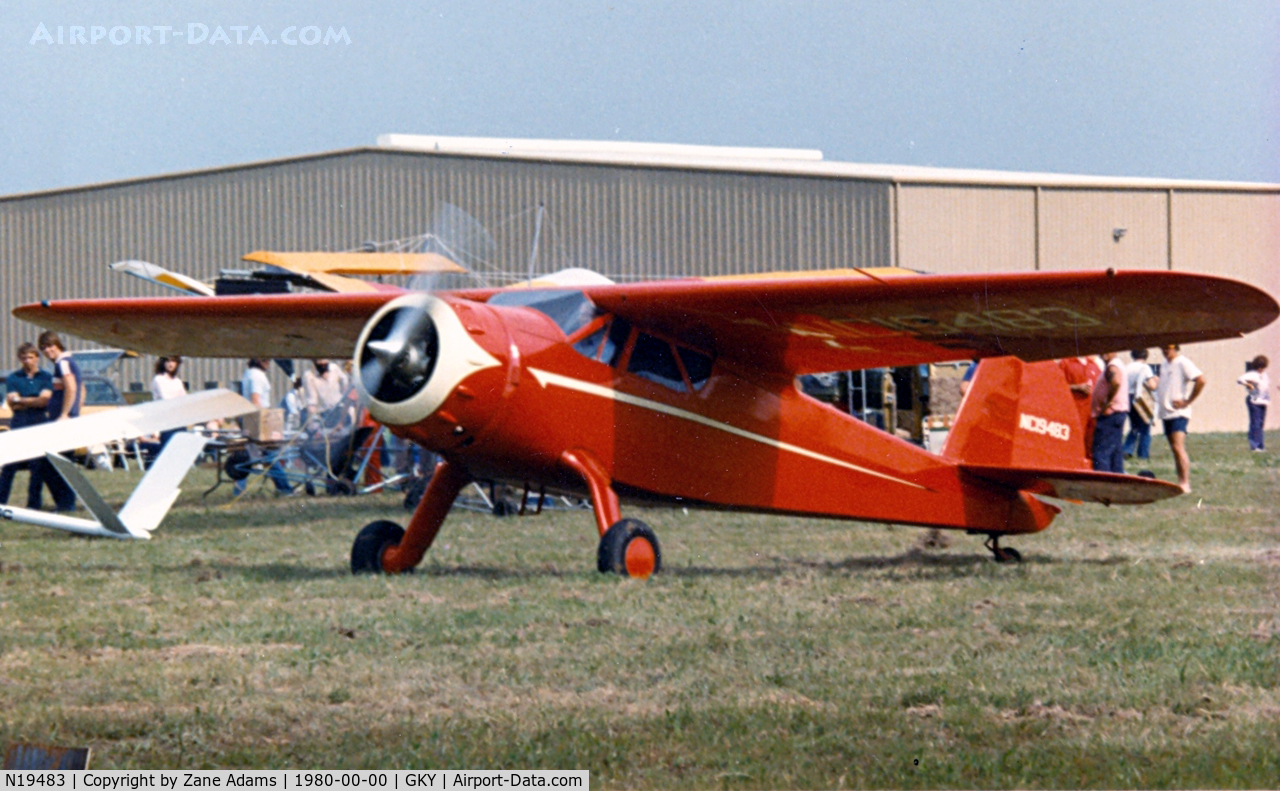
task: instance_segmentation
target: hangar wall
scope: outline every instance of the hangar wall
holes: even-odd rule
[[[1221,275],[1248,282],[1280,297],[1280,187],[1239,190],[1193,186],[1166,187],[1001,185],[997,186],[911,183],[897,186],[898,266],[934,272],[1107,269],[1156,269]],[[1243,431],[1247,424],[1243,389],[1234,382],[1244,371],[1244,362],[1262,353],[1280,363],[1280,327],[1275,324],[1243,339],[1188,345],[1183,351],[1204,370],[1209,385],[1194,408],[1193,431]],[[1268,429],[1280,428],[1280,408],[1268,411]],[[1152,349],[1151,361],[1162,361],[1161,355]],[[1280,392],[1272,396],[1280,404]]]
[[[537,232],[536,274],[573,266],[592,268],[621,280],[848,266],[888,266],[892,261],[887,183],[761,174],[714,173],[594,164],[535,162],[359,149],[345,152],[0,199],[0,281],[9,307],[41,299],[157,295],[165,290],[107,270],[109,262],[136,257],[207,280],[224,268],[241,268],[240,255],[256,249],[357,249],[364,241],[406,238],[431,231],[457,239],[476,236],[465,217],[470,214],[492,237],[494,246],[469,264],[494,283],[526,277]],[[183,373],[192,386],[239,379],[241,362],[193,360]],[[0,369],[17,343],[38,332],[7,315],[0,319]],[[125,380],[149,381],[148,364],[136,364]],[[462,242],[474,252],[482,245]],[[538,234],[538,207],[544,218]]]
[[[0,282],[10,306],[39,299],[156,294],[162,289],[107,270],[110,261],[139,257],[200,278],[213,278],[221,268],[240,268],[239,256],[254,249],[354,249],[366,241],[405,238],[431,231],[458,240],[483,259],[466,262],[492,283],[526,276],[537,234],[536,274],[571,266],[589,267],[620,280],[787,270],[896,265],[933,272],[1133,268],[1193,271],[1228,275],[1280,293],[1280,186],[989,173],[806,162],[684,164],[521,157],[364,148],[74,189],[0,198]],[[1211,385],[1198,405],[1194,431],[1244,429],[1243,393],[1234,383],[1245,360],[1261,352],[1280,359],[1280,327],[1240,340],[1198,345],[1187,351],[1207,372]],[[184,371],[191,385],[239,379],[240,361],[195,360]],[[16,344],[37,332],[6,314],[0,320],[0,369]],[[149,360],[126,372],[125,382],[149,380]],[[468,217],[493,238],[486,247]],[[1280,428],[1280,409],[1272,409],[1268,424]]]

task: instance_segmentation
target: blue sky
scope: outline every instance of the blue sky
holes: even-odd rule
[[[0,18],[1,195],[373,144],[381,132],[818,148],[831,160],[1047,172],[1280,182],[1280,2],[872,3],[848,2],[477,2],[261,4],[231,0],[226,2],[6,3]],[[151,43],[139,42],[138,27],[150,30]],[[83,28],[84,44],[74,43],[73,26]],[[323,43],[329,29],[346,39]]]

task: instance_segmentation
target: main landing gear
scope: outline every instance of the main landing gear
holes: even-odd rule
[[[390,521],[380,520],[368,524],[357,535],[351,550],[350,565],[353,574],[408,572],[418,564],[433,541],[458,493],[472,481],[469,474],[452,462],[445,461],[439,464],[415,508],[407,530]],[[600,572],[644,579],[661,570],[661,551],[657,537],[649,526],[639,520],[621,517],[619,502],[609,477],[602,466],[586,451],[567,451],[561,458],[562,463],[582,476],[591,492],[594,512],[600,536],[597,555],[597,567]]]
[[[615,523],[601,537],[598,549],[598,570],[602,573],[615,573],[627,577],[647,578],[661,569],[661,552],[655,532],[642,521],[626,518]]]
[[[618,498],[612,487],[612,481],[606,469],[587,450],[573,449],[563,452],[560,458],[560,463],[580,475],[590,491],[594,515],[601,538],[598,548],[597,566],[600,573],[615,573],[623,576],[646,578],[661,570],[661,553],[657,538],[652,529],[639,520],[622,518]]]
[[[1010,547],[1000,547],[999,542],[1000,534],[992,533],[988,537],[984,544],[987,549],[993,553],[994,559],[997,563],[1013,562],[1018,563],[1022,562],[1022,557],[1019,551]]]

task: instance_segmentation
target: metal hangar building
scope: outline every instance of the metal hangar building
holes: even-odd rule
[[[238,259],[252,250],[353,250],[368,243],[434,234],[465,250],[476,278],[496,284],[574,266],[592,269],[619,280],[815,269],[898,266],[932,273],[1100,269],[1168,269],[1230,276],[1280,295],[1280,184],[1099,177],[868,165],[825,161],[819,151],[806,150],[383,135],[376,146],[0,198],[0,279],[9,307],[41,299],[157,295],[161,289],[107,270],[114,260],[143,259],[198,278],[214,279],[221,270],[246,268]],[[1191,346],[1185,350],[1205,371],[1209,385],[1196,407],[1192,431],[1242,431],[1246,424],[1242,390],[1233,383],[1256,354],[1280,355],[1280,326],[1274,325],[1246,338]],[[183,371],[191,386],[238,380],[242,365],[238,361],[190,360]],[[0,322],[0,353],[8,354],[37,331],[7,315]],[[1272,410],[1267,428],[1280,427],[1280,410]]]

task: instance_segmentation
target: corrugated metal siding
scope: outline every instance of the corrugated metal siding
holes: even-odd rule
[[[894,264],[936,272],[1030,270],[1041,269],[1173,268],[1232,276],[1280,293],[1280,194],[1258,191],[966,184],[893,183],[891,179],[697,171],[595,164],[507,160],[376,150],[358,151],[0,200],[0,281],[9,305],[49,298],[157,294],[159,288],[107,271],[108,262],[140,257],[204,279],[240,265],[239,256],[253,249],[353,249],[366,241],[405,238],[433,230],[456,239],[466,236],[466,223],[439,223],[455,205],[491,234],[494,246],[476,266],[495,282],[527,274],[540,205],[543,215],[535,273],[581,265],[622,280]],[[1206,370],[1211,386],[1197,406],[1193,430],[1242,430],[1242,393],[1233,383],[1246,359],[1263,352],[1280,359],[1280,326],[1245,339],[1190,347],[1186,351]],[[182,372],[191,385],[239,380],[241,362],[194,360]],[[37,331],[6,316],[0,322],[0,369],[20,339],[34,338]],[[124,381],[149,381],[151,360],[127,363]],[[1120,242],[1113,241],[1113,228],[1127,229]],[[1280,410],[1272,410],[1271,424],[1280,427]]]
[[[899,190],[899,265],[907,268],[940,273],[1034,270],[1036,261],[1036,194],[1033,188],[1005,188],[922,185],[900,185]]]
[[[1040,194],[1040,270],[1059,270],[1108,268],[1125,269],[1167,269],[1169,262],[1167,207],[1167,193],[1163,191],[1089,190],[1043,189]],[[1115,229],[1123,229],[1124,235],[1117,242],[1114,235]]]
[[[135,257],[210,280],[221,268],[240,268],[239,256],[254,249],[352,249],[366,241],[404,238],[430,231],[448,204],[462,209],[493,235],[494,249],[479,266],[495,283],[526,275],[540,207],[544,210],[535,273],[544,273],[570,266],[588,267],[623,280],[645,278],[890,264],[889,184],[878,181],[665,170],[568,163],[525,162],[378,151],[355,152],[0,200],[1,269],[8,305],[45,299],[156,294],[158,288],[108,271],[108,262]],[[183,373],[195,387],[207,380],[238,380],[239,362],[192,360]],[[0,356],[36,331],[6,316],[0,323]],[[125,381],[150,379],[144,364],[135,364]]]

